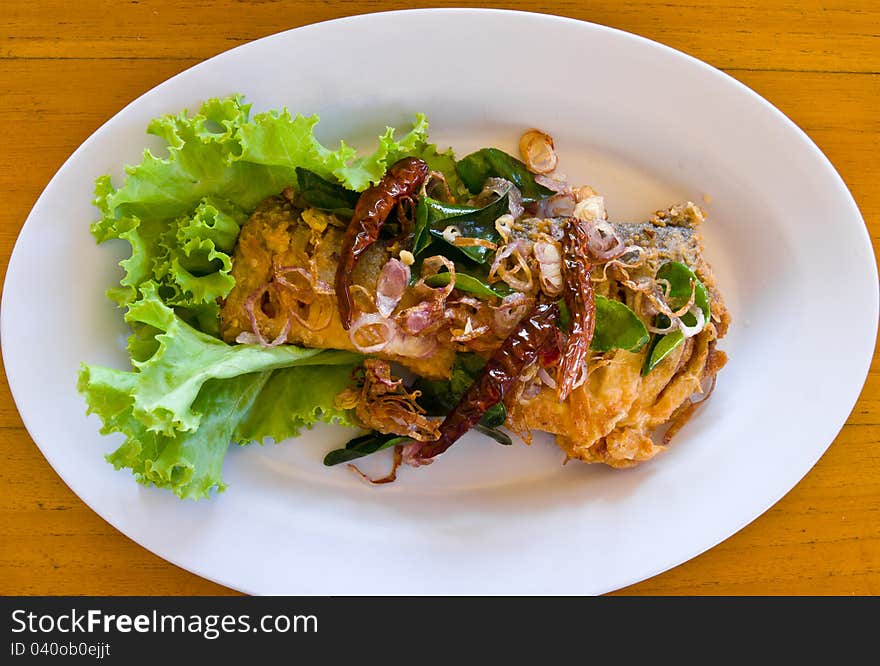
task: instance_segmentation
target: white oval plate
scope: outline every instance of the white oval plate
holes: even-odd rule
[[[157,554],[202,576],[246,592],[310,594],[602,593],[649,577],[689,559],[738,531],[788,492],[820,457],[845,422],[865,379],[875,339],[878,313],[877,273],[868,234],[853,199],[831,164],[800,130],[769,103],[716,69],[657,43],[609,28],[551,16],[483,10],[430,10],[359,16],[292,30],[234,49],[174,77],[129,105],[90,137],[58,171],[33,209],[16,244],[6,280],[2,317],[3,354],[9,382],[25,425],[53,467],[80,497],[120,531]],[[324,469],[321,456],[347,438],[342,429],[319,428],[293,443],[231,451],[224,471],[230,489],[208,502],[181,502],[167,492],[138,486],[126,472],[115,472],[101,457],[120,443],[116,437],[100,437],[96,417],[87,418],[75,385],[79,361],[125,367],[121,315],[102,294],[117,279],[122,247],[97,247],[88,231],[94,177],[139,161],[149,119],[233,92],[245,93],[256,111],[287,105],[293,112],[320,113],[319,139],[375,137],[385,124],[404,126],[418,110],[428,113],[434,139],[460,152],[491,144],[512,150],[522,129],[537,125],[555,136],[563,170],[574,183],[589,183],[604,194],[613,218],[638,220],[674,202],[711,195],[706,248],[735,321],[722,346],[731,356],[713,397],[678,436],[669,452],[631,471],[562,463],[562,453],[541,437],[531,446],[499,447],[479,437],[462,442],[427,469],[403,470],[399,483],[369,488],[343,468]]]

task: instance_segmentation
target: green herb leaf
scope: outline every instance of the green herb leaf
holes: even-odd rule
[[[642,371],[643,376],[647,375],[652,370],[685,340],[684,336],[680,330],[676,330],[664,335],[655,335],[644,365]],[[658,316],[658,326],[663,326],[660,321]],[[668,318],[665,325],[668,325]]]
[[[425,203],[427,211],[429,224],[437,221],[475,213],[481,210],[480,207],[476,207],[462,204],[455,204],[444,202],[428,197],[422,197]]]
[[[303,167],[296,167],[296,173],[299,192],[307,204],[311,207],[330,212],[345,218],[351,218],[360,195],[359,193],[348,189],[337,183],[334,183]]]
[[[693,282],[694,302],[702,311],[707,321],[711,315],[709,293],[705,286],[688,266],[680,262],[667,262],[661,266],[657,273],[656,278],[668,280],[670,287],[665,299],[674,310],[681,308],[689,302]],[[684,342],[684,336],[679,329],[666,334],[654,336],[642,370],[642,375],[645,376],[673,351]],[[690,327],[696,325],[697,320],[693,313],[688,312],[681,316],[682,322]],[[658,328],[669,327],[670,319],[662,314],[656,317],[655,324]]]
[[[429,234],[432,239],[438,241],[435,247],[437,253],[456,261],[460,256],[480,264],[487,263],[490,257],[492,251],[487,248],[479,246],[457,246],[446,241],[441,230],[430,229]]]
[[[630,351],[639,351],[648,341],[649,337],[646,327],[634,312],[621,302],[599,295],[595,295],[596,322],[591,347],[595,351],[605,352],[615,349],[622,349]]]
[[[444,203],[429,197],[421,197],[418,205],[414,238],[413,253],[417,256],[425,251],[434,239],[440,242],[437,252],[453,259],[460,255],[480,264],[486,263],[492,254],[492,250],[481,246],[461,247],[448,243],[442,235],[447,226],[456,226],[464,237],[485,239],[497,244],[501,239],[495,227],[495,221],[509,210],[508,197],[506,193],[483,208]]]
[[[631,351],[639,351],[648,340],[648,332],[644,325],[635,313],[623,303],[597,294],[594,298],[595,306],[595,325],[593,338],[591,344],[591,350],[604,352],[616,349],[623,349]],[[558,327],[565,332],[569,331],[571,315],[567,305],[563,298],[557,302],[560,309],[560,316],[558,322]]]
[[[522,199],[524,203],[532,203],[552,196],[554,192],[536,182],[534,176],[528,169],[524,163],[504,152],[494,148],[485,148],[470,154],[458,161],[456,169],[462,180],[471,193],[476,194],[480,192],[488,178],[495,177],[507,180],[514,184],[522,193]]]
[[[484,359],[474,353],[460,352],[455,356],[449,380],[431,380],[420,377],[416,379],[413,389],[421,392],[418,402],[426,411],[429,416],[446,416],[457,404],[461,397],[473,382],[474,378],[480,371],[485,363]]]
[[[479,422],[473,429],[493,439],[498,443],[502,445],[509,446],[513,444],[512,440],[508,434],[495,428],[486,426]]]
[[[429,214],[428,209],[428,197],[420,197],[416,209],[416,220],[414,232],[413,248],[412,252],[416,257],[420,256],[423,252],[431,244],[432,240],[428,225],[428,218]],[[417,271],[413,271],[414,278]]]
[[[457,272],[455,279],[455,289],[465,292],[473,294],[479,297],[489,298],[493,297],[504,298],[502,294],[480,280],[465,273],[461,273]],[[436,288],[446,286],[450,283],[451,273],[447,272],[442,272],[430,276],[424,280],[426,285]]]
[[[372,432],[350,440],[344,448],[331,451],[325,457],[323,462],[327,467],[351,461],[394,446],[412,441],[410,438],[391,434],[384,434],[376,432]]]
[[[489,428],[496,428],[503,425],[506,420],[506,409],[503,403],[499,402],[494,405],[485,411],[483,417],[481,418],[480,425]]]
[[[694,285],[695,304],[703,311],[704,316],[708,319],[710,315],[710,303],[708,290],[688,266],[680,262],[667,262],[661,266],[656,275],[657,279],[667,280],[670,285],[670,290],[666,295],[666,299],[669,305],[676,310],[687,304],[691,294],[691,281]],[[697,320],[693,319],[694,325]]]

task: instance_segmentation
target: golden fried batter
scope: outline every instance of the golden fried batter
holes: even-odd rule
[[[628,244],[643,247],[638,267],[593,270],[596,292],[612,297],[621,293],[628,305],[639,311],[636,301],[640,295],[621,288],[622,284],[637,282],[640,277],[652,277],[663,262],[680,261],[692,267],[709,292],[712,318],[704,330],[678,347],[646,376],[641,374],[648,348],[636,353],[619,350],[591,360],[588,381],[573,392],[566,402],[559,403],[555,389],[545,386],[530,400],[520,399],[509,406],[508,425],[517,432],[544,431],[555,434],[557,443],[570,458],[606,464],[613,467],[629,467],[651,458],[665,449],[671,438],[694,413],[696,404],[691,399],[726,364],[726,355],[715,347],[716,340],[726,333],[730,317],[716,286],[715,278],[702,253],[701,235],[696,231],[703,220],[703,213],[693,204],[687,203],[659,212],[650,223],[614,226]],[[664,437],[657,428],[669,425]]]

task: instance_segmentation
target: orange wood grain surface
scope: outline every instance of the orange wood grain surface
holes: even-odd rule
[[[0,188],[0,274],[4,275],[15,239],[32,205],[55,171],[83,140],[128,102],[174,74],[213,55],[256,38],[309,23],[354,14],[411,7],[444,5],[377,0],[240,2],[233,0],[120,1],[98,0],[6,0],[0,4]],[[609,0],[545,3],[517,0],[482,4],[565,15],[630,31],[665,43],[719,67],[766,97],[805,130],[838,168],[860,206],[876,248],[880,232],[880,4],[873,0],[822,1]],[[844,429],[813,470],[784,499],[750,525],[710,551],[674,569],[621,591],[625,594],[876,594],[880,592],[880,370],[876,354],[865,388]],[[113,529],[73,494],[50,467],[22,425],[4,377],[0,395],[0,594],[223,594],[232,592],[165,562]],[[822,359],[813,359],[816,381],[822,381]],[[541,58],[541,44],[523,44]]]

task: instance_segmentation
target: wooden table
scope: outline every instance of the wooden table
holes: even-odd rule
[[[211,1],[7,0],[0,7],[0,128],[3,135],[0,164],[0,258],[3,275],[19,229],[40,192],[68,155],[122,106],[170,76],[217,53],[270,33],[344,15],[411,7],[411,2],[365,0],[262,2]],[[548,4],[518,0],[484,5],[550,12],[597,22],[658,40],[721,68],[769,99],[807,132],[836,165],[860,206],[876,246],[880,229],[880,25],[880,6],[873,0],[741,0],[735,4],[716,0],[640,1],[602,0]],[[808,476],[770,511],[716,548],[679,567],[622,591],[627,594],[880,594],[880,380],[876,355],[867,384],[842,433]],[[223,594],[232,592],[167,563],[117,532],[80,501],[55,474],[24,430],[3,377],[0,414],[0,594]],[[816,365],[816,382],[822,379],[821,365]]]

